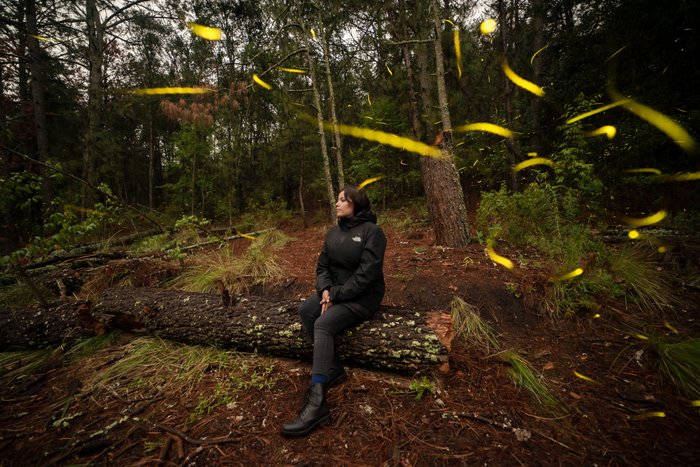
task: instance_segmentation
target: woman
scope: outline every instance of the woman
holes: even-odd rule
[[[304,405],[297,418],[283,426],[282,433],[289,436],[305,435],[321,424],[330,423],[330,410],[325,398],[327,389],[344,378],[346,373],[336,353],[334,337],[341,332],[371,318],[378,309],[384,295],[385,286],[382,268],[386,243],[386,238],[381,228],[376,225],[376,216],[370,209],[370,203],[365,193],[353,186],[346,186],[340,193],[335,207],[338,224],[327,233],[317,266],[316,292],[301,305],[300,314],[304,329],[313,342],[313,361],[311,381]]]

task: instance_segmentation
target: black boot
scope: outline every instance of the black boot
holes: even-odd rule
[[[296,419],[283,425],[282,434],[289,436],[301,436],[310,433],[313,429],[319,425],[325,425],[330,423],[330,409],[325,399],[326,384],[318,383],[320,384],[312,384],[309,388],[305,397],[305,401],[304,405]]]

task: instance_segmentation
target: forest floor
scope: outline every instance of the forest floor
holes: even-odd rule
[[[528,391],[514,384],[500,358],[455,340],[448,371],[406,376],[348,366],[349,378],[329,392],[333,423],[299,439],[283,438],[280,426],[296,415],[308,385],[310,362],[256,355],[239,356],[245,370],[257,383],[225,386],[227,367],[211,367],[195,380],[180,380],[174,373],[159,381],[158,367],[167,372],[167,364],[156,359],[140,377],[96,387],[90,382],[125,356],[140,337],[121,334],[117,340],[86,358],[71,361],[58,355],[52,365],[45,366],[35,384],[3,383],[0,411],[0,465],[371,465],[697,465],[700,461],[700,413],[662,376],[645,342],[632,336],[629,316],[636,312],[622,303],[604,303],[596,310],[565,318],[544,317],[536,310],[545,282],[533,254],[505,249],[498,253],[520,259],[521,267],[510,271],[491,262],[478,242],[460,250],[435,246],[431,229],[418,226],[403,230],[385,227],[388,243],[384,270],[387,283],[386,304],[422,310],[448,310],[455,295],[474,305],[497,333],[502,348],[516,349],[546,381],[549,388],[562,405],[558,411],[542,408]],[[256,292],[299,300],[312,292],[316,260],[327,227],[318,224],[304,229],[299,222],[288,222],[280,228],[294,239],[277,253],[288,279],[284,285],[269,285]],[[681,304],[668,319],[681,331],[697,336],[699,295],[684,290]],[[243,252],[250,239],[233,240],[234,251]],[[592,378],[593,382],[577,377],[574,371]]]

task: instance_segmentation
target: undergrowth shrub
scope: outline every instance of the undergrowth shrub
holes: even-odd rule
[[[700,338],[692,338],[679,341],[675,341],[665,338],[652,338],[650,342],[652,349],[660,356],[660,369],[686,397],[693,399],[700,399]]]
[[[199,257],[197,263],[187,269],[179,276],[168,284],[172,287],[183,290],[195,292],[214,293],[221,284],[234,293],[243,293],[252,285],[262,285],[279,280],[284,277],[282,268],[274,251],[282,247],[291,239],[283,233],[275,229],[264,233],[255,239],[241,256],[236,256],[227,248]]]
[[[499,237],[517,247],[532,247],[543,255],[548,280],[545,295],[540,303],[540,311],[553,317],[568,316],[579,310],[591,310],[596,308],[601,298],[616,299],[624,298],[627,303],[633,303],[647,313],[670,307],[674,302],[670,280],[656,265],[653,251],[640,246],[627,246],[618,250],[609,246],[593,235],[587,220],[582,220],[578,200],[574,191],[561,186],[533,183],[520,193],[508,193],[503,186],[499,191],[484,194],[477,212],[477,224],[481,237],[490,240]],[[566,280],[557,280],[580,267],[584,273]]]

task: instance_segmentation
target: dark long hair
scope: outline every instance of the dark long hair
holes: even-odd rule
[[[341,190],[345,193],[345,198],[351,202],[353,206],[353,215],[357,215],[361,211],[365,210],[369,211],[371,208],[369,199],[364,191],[359,189],[353,185],[347,185]]]

